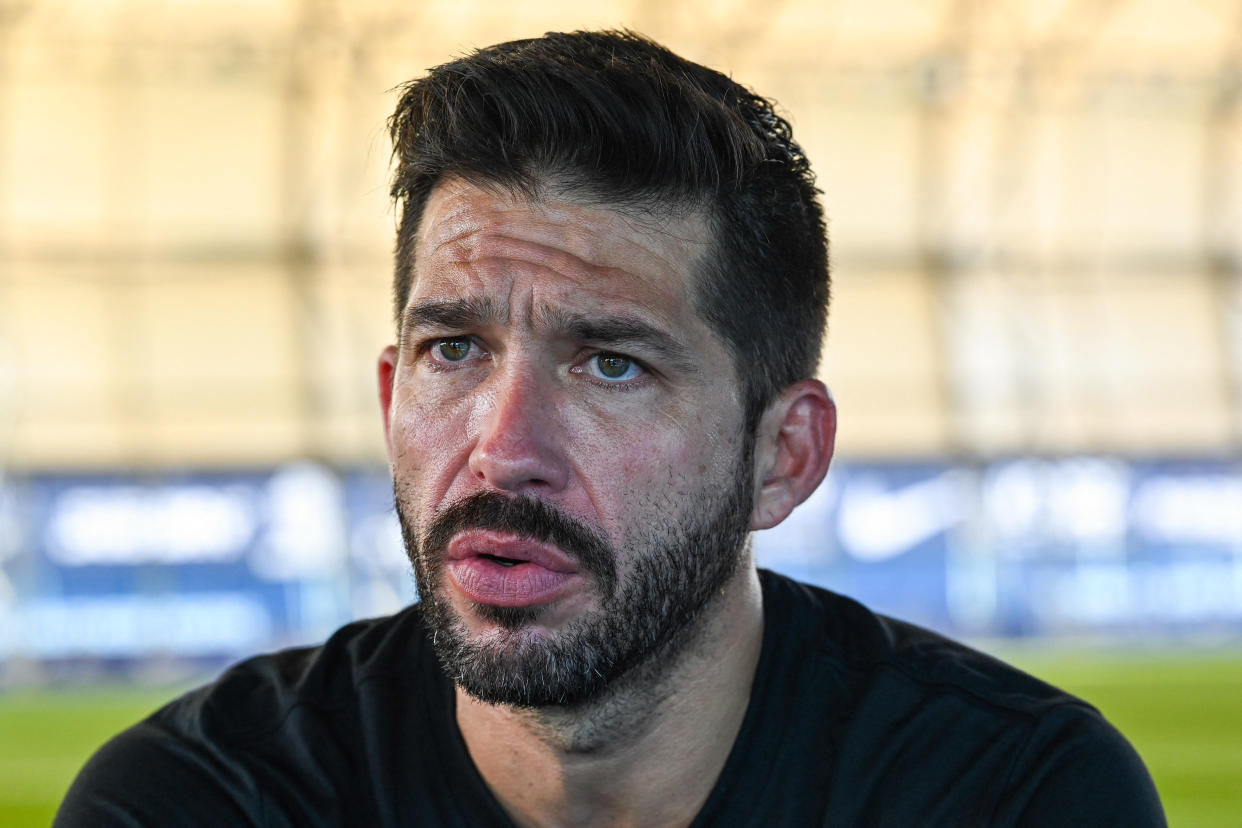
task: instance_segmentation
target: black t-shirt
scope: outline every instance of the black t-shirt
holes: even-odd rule
[[[765,620],[762,654],[745,719],[730,757],[694,826],[1164,826],[1155,788],[1139,758],[1123,737],[1088,704],[978,652],[916,627],[871,613],[847,598],[762,571]],[[475,768],[456,725],[453,687],[438,665],[416,605],[394,616],[346,625],[321,647],[285,651],[245,661],[109,741],[84,767],[59,810],[56,826],[258,825],[481,826],[510,824]]]

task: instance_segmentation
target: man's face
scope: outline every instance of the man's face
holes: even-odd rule
[[[381,384],[398,512],[437,649],[458,684],[485,701],[531,705],[582,702],[630,668],[674,652],[691,622],[739,569],[752,503],[750,444],[742,435],[742,393],[728,354],[692,306],[692,273],[707,250],[708,230],[698,216],[674,218],[656,229],[605,208],[549,199],[536,204],[450,179],[438,186],[426,205],[417,244],[417,263],[399,345],[381,357]]]

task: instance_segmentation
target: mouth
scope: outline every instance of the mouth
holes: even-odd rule
[[[562,599],[583,586],[585,582],[574,559],[556,547],[546,543],[491,530],[472,530],[460,532],[448,545],[446,567],[450,582],[470,601],[480,604],[507,607],[534,607],[546,605]]]
[[[507,558],[500,556],[483,553],[478,556],[482,559],[492,561],[504,567],[511,567],[519,564],[526,563],[523,559]]]

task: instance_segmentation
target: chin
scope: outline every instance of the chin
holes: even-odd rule
[[[475,603],[470,607],[472,615],[483,621],[510,631],[515,631],[528,628],[534,625],[544,613],[544,608],[535,606],[519,607],[509,607]]]

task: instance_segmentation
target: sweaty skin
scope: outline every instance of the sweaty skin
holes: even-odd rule
[[[480,490],[538,497],[600,534],[617,550],[620,581],[644,550],[633,542],[636,527],[668,526],[696,507],[696,495],[728,486],[740,451],[743,410],[739,381],[726,349],[693,309],[692,274],[707,248],[707,225],[696,215],[637,221],[606,208],[547,198],[537,203],[451,179],[438,185],[427,204],[420,229],[413,284],[398,344],[380,356],[380,387],[391,466],[402,507],[421,529],[435,513]],[[742,566],[697,626],[694,639],[657,687],[620,688],[598,704],[573,709],[520,710],[482,703],[458,690],[458,722],[473,759],[495,796],[520,825],[685,824],[700,810],[726,759],[745,712],[763,633],[759,584],[747,550]],[[551,637],[573,620],[601,609],[594,581],[578,574],[552,579],[561,562],[547,549],[545,572],[505,574],[493,558],[474,558],[461,578],[442,578],[440,591],[475,640],[486,641],[501,629],[476,611],[476,599],[511,592],[536,615],[524,634]],[[805,461],[789,454],[808,422],[832,407],[821,385],[810,380],[764,415],[756,448],[754,528],[776,524],[820,481],[828,459]],[[502,557],[511,539],[481,534],[460,557],[481,554]],[[490,594],[477,584],[502,584]]]
[[[627,526],[667,519],[679,496],[727,473],[740,447],[741,402],[728,353],[693,310],[687,275],[704,248],[706,233],[698,217],[670,219],[661,230],[649,230],[610,210],[560,202],[533,205],[450,180],[436,189],[426,207],[419,237],[416,272],[392,376],[388,432],[397,484],[417,499],[410,512],[420,520],[482,489],[537,496],[622,546]],[[542,614],[540,625],[551,630],[578,612],[598,608],[590,590],[579,590]],[[653,336],[612,342],[583,339],[581,334],[618,319],[651,329]],[[640,366],[633,377],[617,381],[600,376],[595,360],[601,352],[622,353]],[[448,362],[433,344],[446,337],[465,337],[472,343],[466,359]],[[468,602],[453,595],[453,605],[476,633],[487,634],[489,624],[476,620]]]

